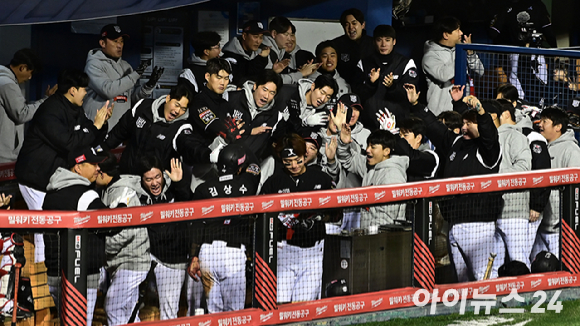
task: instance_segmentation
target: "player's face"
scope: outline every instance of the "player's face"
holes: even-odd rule
[[[117,59],[121,57],[124,45],[124,39],[122,36],[114,40],[111,40],[107,38],[100,40],[100,43],[103,53],[113,58]]]
[[[418,149],[421,143],[422,136],[420,135],[416,135],[411,131],[401,131],[399,134],[401,138],[404,138],[414,150]]]
[[[385,150],[382,145],[378,144],[368,144],[366,151],[367,157],[367,163],[369,166],[373,166],[389,158],[390,150],[391,149],[386,148]]]
[[[561,136],[561,124],[555,125],[554,127],[553,121],[550,119],[546,118],[542,118],[539,123],[539,125],[540,133],[545,137],[548,142],[551,142],[555,140]]]
[[[304,173],[306,169],[304,156],[294,156],[292,157],[286,158],[282,159],[282,160],[284,167],[288,172],[291,176],[298,176]]]
[[[31,79],[32,78],[33,70],[28,68],[28,66],[24,64],[18,65],[18,69],[16,69],[15,73],[18,83],[23,83]]]
[[[375,44],[379,53],[382,55],[387,55],[391,53],[396,43],[396,40],[391,37],[380,37],[375,39]]]
[[[205,50],[205,54],[208,56],[207,60],[209,60],[220,56],[221,52],[221,46],[218,42],[218,44],[213,46],[210,48]]]
[[[336,69],[337,65],[337,54],[335,49],[331,47],[327,47],[322,50],[319,56],[320,62],[322,63],[320,67],[320,69],[321,69],[327,72],[332,72]]]
[[[286,52],[290,53],[291,52],[296,48],[296,37],[295,33],[291,33],[290,40],[291,41],[287,43],[285,48]]]
[[[357,123],[360,116],[360,112],[355,105],[354,107],[353,105],[352,110],[352,115],[350,120],[348,123],[350,127],[352,127]]]
[[[333,89],[328,86],[325,86],[321,88],[315,88],[315,84],[312,84],[312,87],[310,93],[310,104],[315,108],[317,108],[325,104],[332,96],[334,92]]]
[[[72,87],[69,91],[72,97],[72,99],[71,103],[77,106],[82,106],[84,99],[84,98],[87,93],[86,89],[85,87],[81,87],[75,88],[77,87]]]
[[[99,171],[99,172],[96,179],[96,185],[100,187],[105,187],[109,184],[112,179],[112,177],[105,173],[101,171]]]
[[[478,126],[477,124],[470,121],[464,119],[463,121],[463,125],[461,129],[462,134],[464,139],[474,139],[479,137]]]
[[[255,34],[243,33],[242,36],[242,46],[246,51],[250,50],[253,51],[257,51],[263,40],[263,35],[261,34]]]
[[[362,36],[362,31],[365,27],[365,23],[363,21],[362,25],[353,15],[347,15],[346,17],[346,21],[343,27],[345,31],[345,34],[350,38],[348,39],[355,40],[355,41],[361,38]]]
[[[314,144],[310,142],[306,142],[306,149],[305,160],[306,160],[305,164],[307,164],[314,161],[316,158],[318,154],[318,149]]]
[[[278,48],[282,49],[287,47],[292,41],[292,30],[289,26],[288,30],[283,33],[275,33],[275,37],[274,38]]]
[[[206,73],[205,76],[207,83],[208,88],[215,93],[220,95],[224,93],[226,88],[229,83],[229,74],[225,70],[221,70],[216,74],[212,74]]]
[[[164,116],[166,121],[169,122],[174,120],[182,116],[187,111],[187,107],[189,100],[185,97],[180,98],[182,99],[176,100],[178,99],[173,99],[167,94],[166,101],[164,108]]]
[[[144,173],[142,177],[142,184],[144,189],[154,196],[159,196],[162,192],[165,182],[162,173],[162,171],[157,168],[152,168],[152,169]]]
[[[453,44],[457,44],[462,43],[463,35],[463,33],[460,28],[458,28],[451,33],[446,33],[448,37],[448,40]]]
[[[85,162],[80,164],[75,165],[75,172],[90,181],[91,183],[95,181],[100,171],[98,164],[94,164]]]
[[[263,85],[254,85],[254,90],[253,95],[257,108],[261,108],[271,103],[275,96],[277,92],[277,85],[272,82],[268,82]]]

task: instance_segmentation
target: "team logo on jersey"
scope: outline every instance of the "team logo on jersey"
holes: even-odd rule
[[[85,133],[89,133],[89,132],[88,128],[83,128],[83,132]]]
[[[353,94],[354,95],[350,95],[350,98],[351,102],[355,103],[358,102],[358,98],[357,95]]]
[[[257,164],[253,163],[246,168],[246,172],[255,175],[259,175],[261,170],[260,171],[260,167]]]
[[[416,78],[417,76],[417,72],[414,70],[409,70],[409,76],[412,78]]]
[[[232,118],[236,120],[244,120],[242,119],[243,117],[243,113],[237,110],[234,110]]]
[[[166,136],[162,134],[158,134],[156,138],[162,140],[163,140],[167,137]]]
[[[314,187],[314,190],[320,190],[321,189],[321,185],[320,184],[316,184]]]
[[[454,160],[456,156],[456,152],[454,152],[450,155],[449,160],[452,161]]]
[[[350,55],[347,53],[342,53],[341,56],[341,60],[344,62],[348,62],[350,59]]]
[[[210,123],[214,120],[216,119],[216,117],[214,113],[211,110],[207,109],[199,114],[200,119],[206,124],[206,125]]]
[[[143,127],[146,123],[146,121],[141,117],[139,117],[136,122],[137,129],[138,128],[143,128]]]
[[[578,107],[580,104],[580,100],[574,99],[572,103],[573,108],[574,107]]]
[[[540,145],[536,144],[534,144],[532,148],[532,151],[537,154],[540,154],[542,151],[542,149]]]
[[[80,130],[81,126],[80,125],[76,125],[75,127],[74,125],[74,130],[76,131]]]

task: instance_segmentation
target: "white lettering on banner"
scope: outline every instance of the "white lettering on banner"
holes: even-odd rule
[[[288,311],[279,312],[279,319],[280,321],[289,320],[299,319],[308,317],[309,313],[309,309],[302,309],[298,310]]]
[[[335,313],[340,312],[348,312],[361,310],[365,307],[365,302],[363,301],[355,301],[353,302],[343,303],[334,305],[334,311]]]
[[[132,221],[132,215],[131,213],[128,213],[124,214],[120,214],[102,215],[98,215],[97,218],[98,224],[125,224]]]
[[[330,202],[331,198],[331,196],[325,196],[327,197],[323,197],[319,198],[319,206],[322,206]]]
[[[515,187],[525,186],[528,179],[524,178],[513,178],[511,179],[501,179],[497,180],[498,188]]]
[[[412,187],[414,188],[409,188],[392,190],[392,192],[393,198],[408,197],[414,197],[419,195],[422,194],[422,188],[420,187]]]
[[[264,210],[269,208],[273,206],[274,202],[273,200],[269,200],[271,201],[263,202],[262,203],[262,209]]]
[[[440,185],[436,185],[434,186],[429,186],[429,194],[432,194],[436,192],[440,189]]]
[[[84,224],[90,221],[90,216],[85,216],[87,217],[75,217],[74,219],[74,223],[75,225],[79,225]]]
[[[382,191],[378,193],[375,193],[375,201],[382,199],[386,194],[386,191]]]
[[[475,189],[475,183],[473,182],[470,182],[466,183],[458,183],[446,184],[446,190],[447,192],[464,191],[470,191]]]
[[[413,302],[413,296],[411,295],[405,295],[403,296],[394,296],[389,298],[389,304],[391,305],[395,305]]]
[[[62,220],[61,216],[46,216],[42,215],[38,216],[17,215],[13,216],[8,216],[8,220],[10,225],[50,225],[54,224],[58,225]]]
[[[576,182],[578,178],[578,174],[576,173],[569,173],[571,174],[558,175],[550,176],[550,184],[559,183],[567,183]]]
[[[322,314],[327,311],[328,307],[326,304],[325,306],[319,307],[316,308],[316,315],[318,316]]]
[[[487,181],[479,183],[481,184],[481,188],[482,190],[488,188],[492,183],[492,181],[490,180]]]
[[[171,210],[162,211],[160,212],[161,216],[161,219],[173,219],[186,218],[194,215],[194,209],[195,208],[191,207],[190,208],[186,208]]]
[[[211,324],[211,320],[207,320],[209,321],[201,322],[197,325],[199,326],[210,326]]]
[[[545,177],[541,176],[539,177],[533,177],[533,185],[536,185],[542,182],[544,178]]]
[[[577,277],[575,276],[564,276],[566,277],[550,278],[548,280],[548,286],[552,286],[569,285],[575,285],[576,283]]]
[[[374,308],[375,308],[381,305],[383,301],[383,298],[382,298],[375,300],[371,300],[371,307]]]
[[[252,319],[250,315],[246,315],[242,316],[237,316],[219,319],[218,320],[218,325],[221,326],[234,326],[250,324]]]
[[[250,202],[251,203],[244,203],[226,204],[222,204],[221,207],[221,212],[226,214],[233,213],[246,213],[254,210],[254,203]]]
[[[311,207],[312,205],[312,198],[296,198],[292,199],[284,199],[280,200],[280,204],[282,209],[287,208],[294,208]]]
[[[365,193],[358,193],[360,194],[341,195],[337,196],[337,198],[338,204],[357,203],[363,203],[367,201],[368,197],[369,196]]]
[[[495,285],[496,289],[496,293],[497,292],[511,291],[513,289],[519,290],[524,288],[525,285],[523,281],[517,281],[519,282],[514,282],[497,284]]]
[[[14,169],[12,168],[4,170],[0,170],[0,179],[9,178],[15,177],[14,176]]]
[[[152,211],[145,213],[141,213],[140,216],[141,222],[143,222],[149,219],[153,216],[153,211]]]
[[[266,314],[261,314],[260,317],[260,322],[263,322],[267,321],[272,318],[274,313],[272,312],[270,312]]]
[[[539,279],[534,281],[533,279],[531,282],[531,288],[534,288],[539,286],[540,284],[541,286],[542,280],[543,279]]]
[[[206,215],[210,213],[214,210],[214,206],[212,205],[213,206],[206,207],[202,207],[202,215]]]

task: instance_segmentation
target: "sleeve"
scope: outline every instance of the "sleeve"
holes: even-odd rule
[[[172,182],[170,186],[175,196],[175,201],[177,202],[181,202],[191,200],[193,195],[190,189],[189,184],[187,181],[187,177],[186,179],[185,176],[180,181],[176,182]]]
[[[138,108],[143,101],[139,101],[131,110],[126,111],[117,123],[113,128],[108,134],[105,142],[108,149],[114,149],[130,137],[135,121],[135,117],[137,113]]]
[[[338,146],[336,155],[339,162],[342,168],[363,178],[367,173],[366,163],[366,159],[359,151],[354,148],[359,146],[354,140],[349,144],[344,144],[339,138],[338,142]]]
[[[417,105],[411,107],[411,112],[419,118],[425,122],[427,132],[427,136],[431,142],[439,149],[437,150],[441,149],[441,153],[448,153],[450,148],[454,141],[458,136],[440,121],[436,117],[427,107],[422,104],[418,103]]]
[[[77,130],[73,130],[73,126],[66,125],[67,118],[53,114],[44,114],[40,120],[44,122],[37,125],[41,133],[49,144],[53,146],[56,151],[61,152],[69,152],[74,149],[80,147],[95,145],[99,143],[105,137],[107,129],[108,129],[106,123],[100,130],[96,128],[92,122],[85,117],[81,127]]]
[[[499,141],[499,137],[497,129],[493,123],[491,116],[487,113],[482,115],[478,113],[477,118],[479,137],[477,138],[478,146],[477,154],[480,161],[486,168],[491,169],[496,167],[501,159],[501,147]]]
[[[455,74],[455,65],[453,59],[449,60],[445,60],[434,51],[429,51],[424,55],[423,62],[423,69],[427,75],[440,83],[444,83],[449,81],[454,78]]]
[[[530,145],[532,156],[532,170],[551,169],[551,159],[548,151],[547,144],[543,141],[532,141]],[[549,200],[549,197],[551,192],[551,188],[538,188],[530,191],[530,209],[534,210],[542,213]]]
[[[257,55],[257,56],[248,62],[247,76],[244,77],[247,77],[257,75],[263,71],[268,63],[268,58],[266,57],[262,57],[261,55]]]
[[[111,99],[122,93],[130,90],[134,87],[140,77],[141,76],[129,66],[123,77],[116,79],[112,79],[107,73],[107,68],[103,65],[107,65],[110,63],[96,60],[91,60],[86,66],[85,71],[90,78],[89,87],[97,93],[101,98]]]
[[[406,91],[404,88],[404,84],[412,84],[416,86],[416,89],[419,89],[419,80],[416,66],[414,60],[410,59],[405,61],[405,65],[398,79],[394,80],[392,87],[387,87],[382,84],[382,79],[385,77],[382,73],[380,79],[376,81],[381,83],[378,88],[385,89],[385,97],[392,101],[396,101],[407,102],[408,100]]]
[[[462,114],[470,109],[469,108],[466,103],[465,103],[461,100],[457,101],[452,101],[453,109],[453,111],[457,112],[461,114]]]
[[[531,169],[532,154],[527,140],[523,134],[518,134],[518,136],[524,136],[522,137],[511,137],[509,143],[505,146],[509,146],[510,156],[514,159],[506,170],[502,170],[502,173],[509,173],[526,171],[530,171]]]
[[[211,153],[211,151],[204,143],[203,139],[192,133],[191,125],[187,124],[179,130],[174,139],[174,148],[182,157],[185,163],[190,164],[199,164],[210,163],[209,157]]]
[[[420,176],[427,178],[433,178],[435,175],[439,166],[439,157],[432,151],[422,151],[413,149],[405,139],[397,137],[394,154],[399,155],[403,155],[409,157],[409,165],[406,171],[411,175]]]
[[[477,54],[475,53],[471,53],[473,54],[467,54],[467,60],[468,68],[477,75],[479,76],[483,76],[485,69]]]
[[[22,124],[31,120],[39,106],[44,102],[44,98],[35,102],[27,104],[21,90],[17,84],[9,83],[0,88],[0,102],[2,103],[8,117],[17,125]]]
[[[297,84],[300,79],[304,78],[301,72],[297,71],[297,72],[286,73],[284,74],[280,74],[281,78],[282,78],[283,84]]]

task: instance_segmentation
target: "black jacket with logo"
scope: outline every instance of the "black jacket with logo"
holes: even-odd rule
[[[360,60],[372,54],[375,50],[375,46],[373,37],[367,35],[364,29],[363,33],[359,41],[354,41],[345,35],[338,37],[333,40],[334,41],[339,58],[337,68],[340,75],[345,79],[348,84],[352,85],[356,82],[356,78],[358,71],[357,65]]]
[[[86,117],[83,108],[73,104],[62,94],[56,93],[51,96],[40,106],[35,114],[25,135],[23,146],[19,154],[15,168],[15,172],[18,182],[32,188],[45,192],[50,178],[58,167],[66,167],[67,156],[71,150],[82,147],[96,146],[105,138],[108,128],[107,122],[100,130],[94,126],[93,122]]]
[[[261,189],[261,194],[269,194],[294,193],[303,191],[324,190],[329,190],[335,188],[334,183],[328,175],[316,167],[308,166],[305,172],[299,176],[293,177],[286,173],[283,167],[278,165],[273,175],[268,178]],[[279,218],[281,221],[278,228],[279,240],[286,240],[288,244],[303,247],[311,247],[315,245],[317,241],[324,239],[326,232],[326,228],[325,223],[318,219],[316,213],[310,212],[302,212],[298,215],[290,216],[291,213],[280,213]],[[294,196],[292,198],[292,207],[300,209],[300,204],[296,205],[294,203],[297,199],[300,203],[301,198]]]
[[[163,164],[165,169],[170,169],[170,159],[182,156],[187,163],[209,163],[209,155],[210,151],[207,146],[203,146],[200,139],[193,137],[191,125],[186,122],[188,111],[182,116],[170,122],[165,121],[163,111],[163,100],[154,105],[157,100],[145,99],[138,102],[131,110],[126,112],[108,135],[106,142],[107,148],[114,148],[126,141],[126,146],[120,161],[120,173],[135,173],[135,168],[141,155],[157,155]]]

